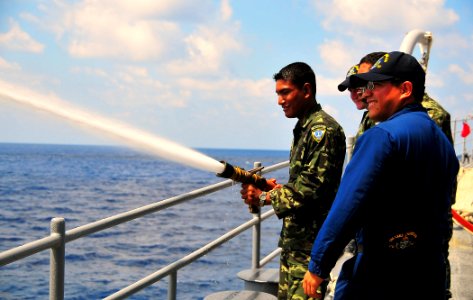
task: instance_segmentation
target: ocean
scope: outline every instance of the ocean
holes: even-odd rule
[[[50,222],[53,217],[65,217],[67,230],[120,213],[216,183],[223,180],[211,172],[202,171],[122,147],[109,146],[23,144],[0,143],[0,252],[22,245],[50,234]],[[101,299],[127,286],[194,251],[248,220],[252,217],[239,195],[240,184],[228,188],[74,241],[66,244],[65,299]],[[251,267],[251,229],[177,272],[177,299],[201,299],[216,291],[243,289],[244,283],[237,276],[238,272]],[[0,268],[0,299],[49,299],[49,251],[45,251]],[[251,169],[255,160],[267,166],[289,159],[289,151],[212,149],[195,149],[215,159],[227,161],[235,166]],[[281,222],[274,216],[262,223],[262,258],[276,248]],[[168,280],[164,279],[128,298],[130,299],[167,299]],[[266,174],[282,183],[287,182],[287,169]],[[279,263],[276,259],[265,267],[277,268]]]

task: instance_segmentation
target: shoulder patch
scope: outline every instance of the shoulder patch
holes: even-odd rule
[[[320,142],[323,138],[325,134],[326,130],[326,127],[322,125],[318,126],[316,126],[312,127],[312,137],[316,142]]]

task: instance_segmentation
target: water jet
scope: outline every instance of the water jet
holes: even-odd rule
[[[83,125],[98,130],[119,142],[141,151],[154,155],[182,164],[206,171],[211,171],[217,173],[223,172],[225,166],[220,162],[199,152],[144,131],[102,116],[88,112],[80,108],[73,106],[58,98],[52,96],[48,96],[35,92],[23,87],[0,80],[0,98],[7,100],[56,115],[76,125]]]
[[[23,87],[8,83],[0,80],[0,98],[50,113],[76,125],[84,125],[104,133],[118,141],[138,150],[169,160],[199,169],[214,172],[219,177],[231,179],[237,182],[253,184],[261,189],[265,189],[267,180],[255,173],[262,168],[246,171],[241,168],[222,161],[218,161],[199,152],[144,131],[105,117],[85,111],[85,110],[73,106],[58,98],[51,96],[46,96]],[[256,212],[258,208],[250,207],[250,211]]]

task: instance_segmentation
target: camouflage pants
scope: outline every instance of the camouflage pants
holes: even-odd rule
[[[302,283],[304,276],[308,269],[308,265],[310,258],[310,252],[292,251],[283,250],[280,257],[280,275],[278,291],[278,300],[310,300],[314,299],[304,294]],[[321,287],[323,299],[324,298],[327,285],[327,282],[324,282]]]

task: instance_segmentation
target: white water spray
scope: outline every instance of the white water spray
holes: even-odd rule
[[[84,125],[100,131],[107,134],[116,140],[138,150],[202,170],[220,173],[224,171],[224,165],[218,161],[201,153],[143,131],[104,117],[84,111],[84,110],[74,107],[55,97],[51,96],[46,96],[0,80],[0,98],[22,104],[27,105],[28,107],[42,110],[60,117],[77,125]]]

